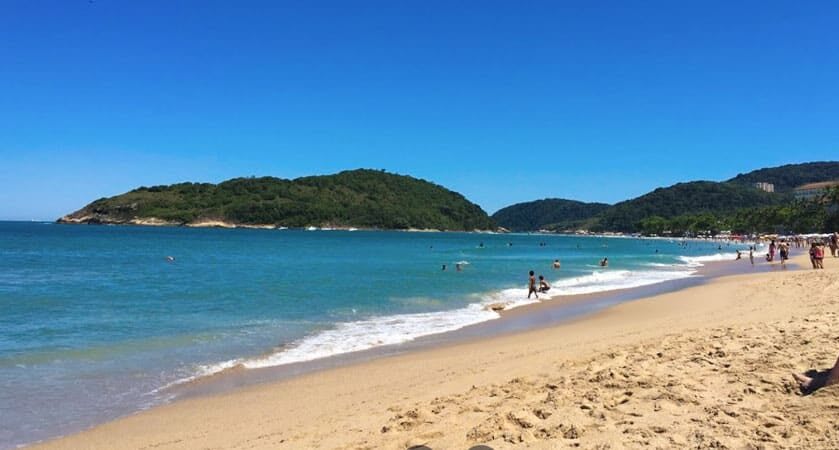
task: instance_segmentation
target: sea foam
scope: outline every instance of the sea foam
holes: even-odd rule
[[[236,359],[199,367],[194,376],[179,380],[169,386],[182,383],[237,367],[252,369],[271,367],[314,360],[389,345],[403,344],[421,337],[453,331],[472,325],[500,318],[499,314],[491,309],[490,305],[503,305],[507,310],[541,301],[535,298],[527,299],[527,288],[509,288],[476,296],[476,302],[459,309],[425,313],[390,315],[337,324],[332,328],[316,332],[284,346],[269,354],[258,357]],[[594,270],[589,274],[553,281],[551,295],[542,297],[542,301],[570,295],[586,294],[638,287],[695,276],[697,267],[703,262],[733,259],[725,255],[710,255],[697,257],[681,257],[687,263],[668,266],[667,270]]]

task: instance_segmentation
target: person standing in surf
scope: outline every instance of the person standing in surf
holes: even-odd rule
[[[527,298],[529,299],[530,297],[533,293],[538,300],[538,294],[536,280],[535,275],[533,270],[529,271],[529,281],[528,294]]]

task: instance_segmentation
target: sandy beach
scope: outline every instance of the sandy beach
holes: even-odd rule
[[[802,270],[785,270],[717,278],[703,285],[621,304],[568,324],[404,354],[305,375],[288,380],[247,387],[227,393],[183,400],[126,417],[80,433],[32,447],[48,449],[201,449],[406,448],[423,445],[433,449],[465,449],[482,444],[495,448],[631,448],[649,446],[664,448],[839,448],[839,385],[802,395],[789,374],[831,367],[839,351],[839,336],[834,329],[839,301],[839,260],[826,258],[826,271],[811,271],[805,254],[795,258]]]

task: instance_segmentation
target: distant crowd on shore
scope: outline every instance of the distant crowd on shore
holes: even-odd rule
[[[810,260],[813,269],[823,269],[826,249],[829,249],[832,257],[839,257],[839,232],[835,232],[828,235],[790,236],[765,239],[769,241],[767,252],[764,257],[767,262],[779,261],[784,268],[790,254],[791,248],[801,249],[808,248]],[[752,265],[754,265],[754,254],[757,249],[756,245],[749,246],[749,258]],[[741,251],[737,250],[736,261],[742,258]]]
[[[839,257],[839,233],[834,232],[826,239],[827,243],[821,240],[810,242],[809,254],[811,263],[813,269],[824,269],[825,245],[829,248],[832,257]]]

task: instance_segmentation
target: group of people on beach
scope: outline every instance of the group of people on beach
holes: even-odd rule
[[[770,263],[778,260],[785,268],[786,261],[789,259],[792,248],[805,248],[809,245],[809,253],[811,264],[813,269],[824,269],[823,263],[827,247],[830,251],[832,257],[839,257],[839,232],[835,232],[826,237],[822,236],[789,236],[778,239],[769,239],[769,244],[765,256],[765,260]],[[749,246],[749,258],[752,265],[754,265],[754,254],[757,248],[757,246]],[[742,257],[741,251],[737,250],[736,260],[740,260]]]
[[[802,237],[800,236],[792,238],[792,240],[798,248],[809,245],[809,254],[811,265],[813,269],[824,269],[824,260],[826,252],[825,247],[829,249],[832,257],[839,257],[839,232],[834,232],[826,237],[821,236],[811,237]],[[785,243],[782,241],[780,249],[781,257],[783,263],[784,255],[784,247]],[[788,243],[785,248],[788,256],[789,248]],[[772,253],[772,246],[770,243],[770,253]]]
[[[789,243],[785,240],[782,239],[778,244],[773,238],[770,242],[766,256],[766,262],[774,262],[776,253],[779,255],[779,259],[782,265],[785,265],[785,261],[789,259],[789,252],[790,248]]]
[[[545,293],[551,289],[550,285],[541,274],[538,277],[538,285],[535,276],[535,271],[529,271],[528,294],[527,298],[529,299],[531,295],[535,295],[538,300],[538,293]],[[555,259],[552,264],[552,269],[561,269],[561,263],[559,259]],[[608,258],[604,257],[599,264],[602,267],[608,267]]]
[[[538,285],[536,281],[535,273],[532,269],[530,272],[529,270],[528,294],[527,298],[530,299],[531,295],[535,295],[535,298],[538,299],[538,293],[544,293],[548,292],[551,288],[550,284],[545,280],[544,276],[540,274],[538,277]]]

